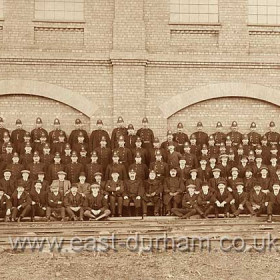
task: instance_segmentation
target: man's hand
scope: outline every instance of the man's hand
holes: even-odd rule
[[[35,205],[35,203],[36,202],[32,201],[32,205]]]
[[[116,191],[119,191],[120,189],[120,187],[116,187]]]
[[[137,196],[136,199],[139,200],[142,198],[139,196]]]
[[[57,204],[62,204],[62,201],[58,201]]]
[[[128,196],[124,196],[124,199],[128,199]]]
[[[11,209],[7,209],[6,214],[7,216],[11,215]]]
[[[16,208],[19,210],[20,210],[22,206],[20,205]]]

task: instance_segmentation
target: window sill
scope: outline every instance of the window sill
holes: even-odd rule
[[[272,28],[270,27],[280,28],[280,24],[273,24],[275,25],[267,24],[249,24],[246,26],[254,28],[256,27],[257,28],[261,27],[262,28]]]
[[[169,22],[169,25],[175,26],[173,25],[188,26],[218,26],[218,27],[222,25],[219,23],[194,23],[178,22]]]
[[[85,24],[85,21],[81,20],[43,20],[36,19],[32,20],[32,22],[41,23],[39,22],[44,23],[55,23],[70,24],[68,23],[73,24],[71,23],[76,24]]]

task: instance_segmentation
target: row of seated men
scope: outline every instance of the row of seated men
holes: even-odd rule
[[[18,183],[14,189],[5,188],[0,184],[0,216],[7,221],[19,221],[30,214],[32,222],[35,216],[46,217],[48,222],[52,218],[65,220],[66,214],[70,220],[82,220],[86,218],[93,220],[103,219],[111,215],[122,216],[124,210],[131,215],[131,202],[135,208],[135,215],[141,215],[146,216],[148,212],[148,205],[152,206],[154,215],[166,214],[168,216],[172,214],[185,219],[197,214],[204,218],[213,213],[217,216],[222,213],[227,217],[231,214],[236,218],[242,213],[249,213],[253,216],[268,213],[268,222],[272,222],[272,214],[280,214],[280,180],[275,178],[269,186],[263,186],[263,174],[258,178],[253,178],[251,169],[246,170],[245,180],[238,178],[227,178],[220,177],[221,170],[217,167],[213,171],[213,179],[199,183],[196,169],[190,170],[191,178],[185,181],[179,176],[177,168],[171,168],[167,178],[159,178],[155,170],[151,169],[147,180],[138,179],[135,169],[130,168],[128,180],[120,180],[118,171],[113,170],[110,180],[102,181],[102,173],[98,172],[94,174],[95,181],[91,184],[87,183],[85,173],[80,174],[78,183],[72,184],[64,178],[66,174],[63,170],[58,172],[59,179],[52,182],[51,186],[44,184],[44,173],[38,173],[38,180],[34,181],[30,189],[23,183]],[[23,179],[28,179],[29,171],[23,170]],[[236,168],[232,168],[232,173],[236,172]],[[10,172],[6,171],[5,176]]]

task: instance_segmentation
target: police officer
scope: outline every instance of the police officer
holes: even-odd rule
[[[135,133],[134,126],[131,124],[128,125],[127,133],[129,134],[125,135],[125,146],[131,150],[132,151],[136,146],[136,141],[139,136],[138,137]]]
[[[177,125],[177,132],[173,134],[173,140],[177,142],[179,146],[179,152],[182,153],[183,153],[183,151],[184,143],[189,141],[188,135],[187,134],[183,132],[183,125],[180,121]]]
[[[197,140],[197,144],[201,146],[204,144],[208,144],[208,134],[203,131],[203,126],[202,122],[199,121],[197,124],[197,131],[193,133],[195,136]]]
[[[221,122],[217,122],[216,127],[216,131],[213,135],[215,141],[215,145],[218,146],[222,145],[220,144],[223,143],[224,143],[226,139],[226,137],[225,133],[222,132],[223,126]]]
[[[80,131],[81,132],[84,138],[84,142],[88,144],[89,141],[87,132],[83,129],[82,128],[83,125],[81,120],[80,119],[76,119],[75,122],[75,129],[73,130],[72,131],[69,137],[69,142],[72,148],[73,148],[74,143],[77,143],[78,141],[78,136],[80,135]]]
[[[108,147],[107,146],[107,142],[105,137],[103,136],[101,139],[100,143],[100,147],[97,147],[95,150],[96,153],[98,157],[98,162],[102,167],[102,173],[105,174],[107,166],[111,163],[112,159],[112,152],[110,148]]]
[[[78,182],[79,174],[84,171],[84,167],[83,164],[79,163],[78,160],[78,156],[76,152],[74,151],[73,150],[71,157],[71,163],[70,163],[66,165],[65,170],[66,171],[68,180],[73,184]]]
[[[249,142],[251,146],[255,147],[259,144],[261,143],[261,135],[255,131],[257,127],[255,122],[252,122],[250,126],[250,130],[251,130],[248,134]]]
[[[280,140],[280,136],[279,133],[274,130],[276,129],[275,122],[273,121],[271,121],[269,125],[269,131],[265,133],[266,138],[267,136],[268,144],[273,145],[278,145]]]
[[[36,120],[36,128],[31,131],[31,140],[34,144],[34,149],[37,150],[37,147],[40,142],[41,142],[40,139],[42,135],[42,133],[46,136],[47,140],[49,139],[47,138],[48,132],[42,127],[43,125],[42,119],[39,116]]]
[[[19,119],[17,119],[16,122],[16,129],[12,131],[11,136],[11,141],[13,144],[14,148],[17,153],[20,153],[20,144],[24,142],[24,136],[26,131],[22,128],[22,121]]]
[[[231,132],[230,132],[226,135],[229,136],[231,138],[232,144],[232,145],[236,147],[237,146],[241,143],[242,135],[238,130],[238,125],[236,121],[233,121],[231,127]]]
[[[0,117],[0,142],[4,141],[3,140],[3,137],[5,132],[8,133],[9,136],[9,133],[8,128],[7,130],[4,126],[4,121],[2,117]]]
[[[142,128],[141,128],[137,131],[137,135],[141,138],[141,140],[143,143],[143,148],[147,150],[149,150],[152,146],[152,144],[154,140],[154,134],[152,130],[148,127],[148,121],[147,117],[144,117],[142,121]]]
[[[124,121],[122,117],[120,116],[119,115],[117,122],[117,127],[113,129],[111,137],[111,148],[114,149],[118,147],[118,141],[121,135],[122,136],[125,138],[125,137],[127,134],[127,129],[128,128],[124,127]]]
[[[89,151],[93,151],[94,150],[98,147],[100,147],[100,142],[102,138],[105,138],[107,143],[107,145],[110,149],[111,146],[110,139],[109,135],[107,131],[103,129],[103,121],[100,119],[98,119],[96,123],[97,129],[93,130],[90,136],[89,143]]]
[[[53,144],[55,144],[59,142],[59,135],[62,133],[64,136],[66,142],[67,140],[67,139],[65,131],[61,130],[60,127],[60,122],[58,118],[55,118],[54,121],[54,130],[52,130],[49,134],[49,141],[51,145],[52,149],[53,148]]]

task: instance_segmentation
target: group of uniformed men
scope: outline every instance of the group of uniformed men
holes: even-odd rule
[[[105,219],[109,216],[136,215],[146,216],[150,210],[155,215],[175,215],[181,218],[189,218],[194,215],[199,215],[203,218],[207,218],[209,214],[236,217],[243,213],[259,216],[266,213],[271,223],[273,214],[280,214],[280,176],[279,155],[280,135],[275,130],[275,124],[272,120],[269,125],[269,131],[262,136],[257,131],[256,123],[251,123],[249,134],[240,134],[236,120],[232,122],[231,131],[226,134],[222,131],[223,127],[221,121],[216,124],[216,132],[210,135],[204,132],[202,122],[197,122],[197,131],[189,136],[185,133],[182,123],[178,123],[176,133],[168,131],[166,139],[162,144],[150,128],[146,116],[142,121],[142,128],[136,131],[131,123],[125,128],[123,117],[119,117],[110,137],[104,129],[102,120],[97,120],[97,127],[90,135],[83,129],[81,119],[76,119],[75,128],[68,137],[60,127],[60,121],[56,118],[54,122],[54,129],[49,134],[43,127],[42,118],[36,118],[36,127],[30,133],[24,130],[21,120],[16,120],[16,129],[10,133],[4,126],[4,121],[0,117],[0,216],[6,221],[20,221],[28,215],[33,222],[35,216],[45,217],[47,221],[55,219],[68,220],[96,220]]]

